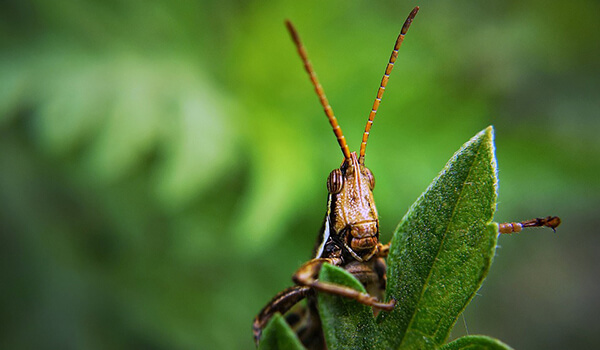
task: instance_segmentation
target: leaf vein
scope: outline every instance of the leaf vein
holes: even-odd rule
[[[471,173],[477,160],[479,157],[481,149],[484,145],[482,142],[478,147],[472,162],[470,165],[465,181],[462,182],[458,197],[456,201],[456,204],[452,210],[452,213],[447,225],[440,244],[428,274],[427,278],[426,278],[417,301],[417,306],[419,300],[421,300],[427,288],[428,283],[437,264],[439,255],[446,241],[450,227],[454,222],[455,213],[463,196],[465,187],[471,177]],[[407,338],[407,334],[411,331],[413,322],[418,310],[415,309],[411,316],[410,320],[398,348],[402,348],[404,342]],[[438,326],[434,335],[436,334],[439,328]],[[424,332],[416,330],[419,334]]]

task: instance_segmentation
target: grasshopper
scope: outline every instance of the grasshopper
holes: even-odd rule
[[[307,306],[298,313],[290,312],[285,319],[296,332],[304,345],[310,349],[325,349],[326,345],[317,308],[316,292],[324,292],[352,299],[372,307],[375,312],[393,310],[396,300],[384,300],[384,294],[386,283],[386,259],[390,246],[379,241],[379,219],[373,196],[375,181],[373,174],[365,165],[365,151],[371,127],[400,48],[405,36],[419,9],[415,7],[405,21],[395,43],[391,56],[388,62],[367,122],[358,154],[350,151],[340,127],[309,60],[305,49],[296,30],[290,21],[285,22],[335,135],[344,157],[341,166],[331,171],[327,179],[328,200],[324,222],[315,246],[312,259],[302,265],[292,276],[295,285],[280,292],[265,306],[255,318],[253,324],[254,339],[258,347],[263,329],[274,314],[278,312],[284,314],[302,300],[307,298]],[[321,266],[326,263],[342,267],[358,279],[365,286],[366,294],[345,286],[319,281],[318,277]],[[554,230],[560,223],[560,218],[551,216],[515,223],[499,224],[499,233],[511,233],[518,232],[527,227],[549,227]]]

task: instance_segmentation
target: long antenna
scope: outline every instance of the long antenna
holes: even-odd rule
[[[304,64],[305,69],[309,75],[311,81],[319,98],[320,102],[324,109],[325,113],[329,120],[345,158],[348,162],[352,157],[344,136],[331,107],[320,84],[309,60],[305,49],[293,24],[287,19],[285,23],[297,48],[297,50]]]
[[[377,95],[370,112],[363,136],[359,153],[359,160],[362,164],[364,160],[367,142],[372,125],[383,94],[395,62],[398,56],[398,51],[411,24],[419,9],[418,5],[411,12],[404,23],[396,42],[379,87],[377,93]]]

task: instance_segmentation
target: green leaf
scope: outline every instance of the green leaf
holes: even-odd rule
[[[340,297],[327,293],[318,293],[319,310],[326,341],[330,350],[341,349],[375,349],[375,342],[378,338],[378,330],[375,325],[372,309],[353,300],[346,298]],[[362,284],[346,271],[338,267],[328,264],[324,264],[320,272],[319,279],[323,281],[337,284],[347,286],[365,293]]]
[[[281,314],[276,313],[272,318],[264,329],[259,346],[259,350],[271,350],[286,349],[295,350],[293,349],[301,350],[305,350],[305,349],[294,332],[285,321]]]
[[[445,345],[441,347],[441,350],[512,350],[512,348],[507,345],[496,339],[485,336],[477,335],[469,336],[462,337]]]
[[[388,275],[387,296],[397,300],[397,305],[391,313],[382,312],[379,318],[385,348],[436,348],[443,344],[456,320],[479,288],[489,269],[495,250],[497,234],[497,225],[491,222],[495,210],[497,181],[492,127],[488,127],[470,140],[455,154],[439,175],[413,205],[399,225],[393,237],[388,262]]]

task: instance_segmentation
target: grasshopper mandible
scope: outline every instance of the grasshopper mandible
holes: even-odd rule
[[[358,155],[350,151],[340,127],[309,60],[305,49],[292,23],[286,20],[286,24],[336,137],[344,157],[341,166],[330,173],[327,179],[328,200],[324,222],[314,249],[314,257],[299,268],[292,277],[296,285],[280,292],[264,307],[256,317],[253,324],[254,339],[258,346],[263,329],[274,314],[278,312],[284,314],[302,299],[307,299],[307,307],[302,314],[287,318],[288,323],[292,325],[304,345],[311,349],[319,349],[326,348],[317,307],[316,292],[330,293],[352,299],[378,310],[392,311],[397,301],[393,300],[384,301],[384,294],[386,283],[386,258],[390,245],[379,242],[379,220],[373,197],[375,182],[373,174],[365,165],[365,151],[371,127],[391,72],[398,55],[398,51],[411,24],[419,9],[415,7],[407,18],[396,41],[367,121]],[[319,281],[318,277],[321,266],[326,263],[342,267],[356,277],[365,286],[366,294],[345,286]],[[499,225],[499,233],[509,233],[518,232],[525,227],[538,227],[545,226],[554,229],[561,223],[557,216],[525,221],[520,223],[505,223]]]

